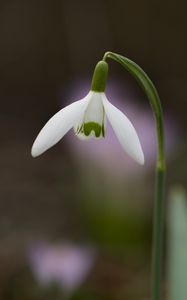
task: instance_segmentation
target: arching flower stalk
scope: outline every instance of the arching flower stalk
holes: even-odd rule
[[[152,275],[151,286],[152,300],[161,300],[161,282],[162,264],[163,242],[163,236],[164,214],[164,199],[165,177],[166,166],[165,159],[165,146],[164,129],[163,116],[161,104],[159,96],[156,89],[154,85],[146,73],[136,63],[129,59],[121,55],[111,52],[106,52],[103,58],[104,62],[108,58],[112,59],[120,64],[134,77],[141,87],[146,95],[151,105],[156,124],[157,142],[157,152],[156,171],[155,194],[154,210],[153,231],[152,261]]]

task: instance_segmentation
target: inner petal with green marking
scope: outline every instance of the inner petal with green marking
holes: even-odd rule
[[[89,123],[84,123],[80,128],[79,130],[78,128],[77,134],[83,134],[87,137],[94,134],[96,138],[98,138],[102,136],[103,138],[105,134],[104,126],[103,124],[101,125],[97,123],[93,122],[87,122]]]
[[[104,127],[99,124],[94,122],[90,122],[88,123],[84,123],[83,130],[85,135],[88,136],[90,135],[92,131],[95,132],[95,137],[100,137],[102,135],[104,138],[104,130],[102,130],[102,127]]]
[[[90,101],[86,110],[79,123],[75,128],[75,131],[78,137],[82,139],[87,139],[91,137],[96,138],[100,138],[105,136],[105,118],[106,120],[103,104],[102,105],[101,93],[95,92],[93,92]]]

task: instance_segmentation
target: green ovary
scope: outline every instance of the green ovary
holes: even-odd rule
[[[104,126],[94,122],[87,122],[89,123],[84,123],[83,126],[82,130],[85,135],[88,136],[90,135],[92,131],[95,133],[95,137],[97,137],[97,138],[101,136],[101,134],[104,138]]]

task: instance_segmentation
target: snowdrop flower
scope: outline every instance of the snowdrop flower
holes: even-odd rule
[[[91,88],[90,92],[88,93],[86,97],[69,105],[58,112],[49,120],[40,132],[33,145],[31,153],[33,157],[37,157],[55,144],[72,128],[74,128],[75,134],[82,139],[97,138],[95,139],[105,137],[106,131],[106,117],[110,123],[116,136],[124,150],[137,162],[142,165],[144,164],[144,156],[138,136],[134,127],[128,118],[117,108],[109,102],[105,94],[105,89],[108,72],[108,64],[104,61],[100,61],[96,66],[93,76]]]

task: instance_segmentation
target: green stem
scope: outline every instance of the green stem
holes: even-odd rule
[[[157,169],[156,172],[156,187],[155,192],[154,213],[153,234],[153,238],[152,259],[152,299],[155,300],[159,300],[161,297],[161,268],[162,264],[163,236],[164,214],[164,194],[165,176],[165,172],[162,170]]]
[[[136,63],[125,57],[115,53],[110,52],[106,52],[103,58],[105,62],[107,58],[111,58],[119,63],[136,79],[147,96],[151,105],[155,119],[156,124],[157,138],[157,153],[156,176],[156,182],[154,210],[153,235],[152,267],[152,300],[161,300],[161,271],[162,261],[163,239],[164,210],[164,196],[165,174],[165,159],[164,136],[164,132],[163,115],[160,101],[159,96],[156,89],[154,85],[150,79],[147,75]]]

